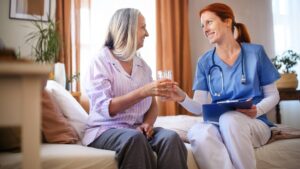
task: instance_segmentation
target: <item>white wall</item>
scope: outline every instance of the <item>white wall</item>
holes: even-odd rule
[[[236,18],[236,22],[244,23],[247,27],[251,38],[252,43],[257,43],[263,45],[269,57],[271,58],[275,56],[274,43],[273,25],[272,10],[272,0],[225,0],[221,1],[211,0],[189,0],[189,7],[190,11],[189,15],[190,27],[190,33],[192,65],[193,78],[194,76],[195,68],[198,58],[206,51],[212,47],[204,36],[201,29],[200,25],[199,10],[208,4],[215,2],[221,2],[226,4],[230,6],[233,10]],[[299,101],[285,101],[280,104],[282,119],[282,123],[300,129],[300,106]],[[275,111],[270,115],[272,121],[276,120],[275,119]]]
[[[34,30],[30,21],[21,20],[9,19],[9,0],[0,0],[0,24],[1,22],[0,31],[0,38],[3,42],[6,47],[15,49],[16,53],[20,51],[21,58],[32,58],[31,55],[31,48],[29,44],[26,44],[26,35],[32,31]],[[54,16],[55,6],[55,0],[51,0],[51,16],[56,17]]]

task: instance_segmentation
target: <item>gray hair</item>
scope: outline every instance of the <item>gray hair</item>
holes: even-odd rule
[[[130,60],[135,56],[137,48],[137,36],[138,16],[140,15],[140,11],[136,9],[130,8],[124,8],[116,11],[112,17],[110,21],[106,38],[104,46],[107,46],[118,59],[124,61]]]

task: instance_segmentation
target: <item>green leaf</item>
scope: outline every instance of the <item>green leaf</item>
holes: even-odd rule
[[[277,56],[276,56],[272,59],[271,60],[275,67],[279,70],[282,68],[283,68],[282,72],[285,73],[289,73],[296,72],[291,69],[297,64],[300,59],[300,55],[292,50],[286,50],[286,51],[281,54],[283,55]]]
[[[60,45],[59,44],[60,41],[58,32],[56,30],[57,25],[54,21],[54,20],[49,17],[51,16],[48,16],[50,22],[33,21],[32,24],[34,28],[34,31],[30,32],[27,36],[26,43],[30,43],[33,44],[33,54],[35,57],[37,62],[52,63],[56,62],[58,57]]]

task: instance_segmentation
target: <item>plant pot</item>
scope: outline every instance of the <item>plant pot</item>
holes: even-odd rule
[[[298,86],[297,74],[293,73],[284,73],[286,74],[281,74],[281,77],[276,83],[278,89],[296,89]]]

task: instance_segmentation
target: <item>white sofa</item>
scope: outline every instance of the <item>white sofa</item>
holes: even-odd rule
[[[115,159],[115,155],[114,151],[105,150],[87,147],[81,145],[75,144],[43,144],[41,148],[41,161],[43,169],[117,169],[117,163]],[[21,162],[21,153],[0,153],[0,169],[15,169],[20,168]],[[198,169],[190,150],[189,152],[188,159],[188,163],[189,169]],[[189,144],[185,144],[189,148]]]
[[[100,169],[117,169],[117,164],[115,158],[115,153],[111,151],[86,147],[79,144],[48,144],[44,143],[41,147],[41,164],[44,169]],[[273,142],[255,150],[257,161],[257,169],[271,169],[275,168],[282,169],[300,169],[300,139],[288,139]],[[182,131],[181,135],[185,132],[186,128],[192,125],[196,122],[203,119],[200,117],[185,116],[181,115],[179,116],[167,116],[159,117],[157,120],[156,126],[160,126],[174,130],[178,132]],[[0,169],[13,169],[20,168],[21,164],[21,153],[2,153],[0,155]],[[191,151],[190,144],[186,143],[185,144],[188,150],[188,165],[189,169],[198,169]]]
[[[111,151],[86,147],[79,144],[55,144],[43,143],[41,146],[41,164],[43,169],[117,169],[117,164],[115,158],[115,153]],[[257,161],[257,169],[263,169],[277,168],[280,169],[300,169],[300,139],[290,139],[286,140],[276,141],[255,150]],[[82,127],[87,117],[86,113],[69,93],[52,82],[53,87],[47,85],[52,91],[54,96],[57,100],[61,109],[79,135],[82,135]],[[202,117],[198,117],[183,115],[176,116],[159,116],[155,124],[156,127],[164,127],[175,131],[180,135],[183,140],[185,140],[187,130],[194,124],[202,120]],[[21,153],[4,152],[0,152],[0,169],[16,169],[21,168]],[[188,169],[199,169],[194,159],[189,142],[185,144],[188,151]]]

